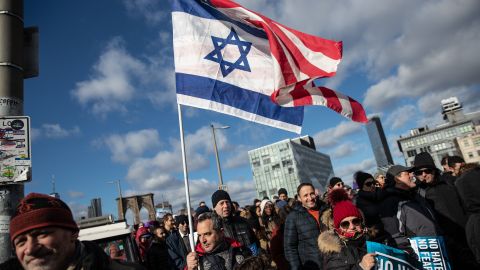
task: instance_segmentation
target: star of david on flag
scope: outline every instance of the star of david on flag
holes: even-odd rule
[[[342,57],[342,43],[303,33],[287,27],[260,14],[249,10],[232,1],[222,0],[173,0],[172,9],[173,39],[177,97],[177,103],[215,111],[239,117],[248,120],[295,132],[300,133],[304,115],[303,106],[310,105],[318,105],[325,106],[357,122],[367,122],[365,112],[361,104],[350,97],[328,88],[315,85],[314,79],[334,76]]]
[[[211,36],[214,47],[214,50],[204,58],[220,64],[221,70],[223,77],[228,76],[233,70],[237,69],[250,72],[249,62],[248,64],[247,56],[250,50],[252,43],[240,40],[238,36],[233,27],[232,26],[230,34],[224,39],[219,37]],[[235,62],[231,62],[223,58],[223,52],[227,45],[233,45],[237,47],[240,54],[238,58]]]

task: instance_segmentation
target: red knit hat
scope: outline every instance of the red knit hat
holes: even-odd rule
[[[33,229],[53,226],[60,227],[77,231],[79,230],[77,225],[73,218],[70,208],[61,200],[45,194],[31,193],[20,201],[10,222],[10,237],[12,241],[19,235]]]
[[[328,196],[329,201],[333,208],[333,212],[334,226],[338,229],[342,220],[347,217],[354,216],[354,217],[363,218],[361,213],[355,205],[349,200],[347,192],[343,189],[335,189],[330,192]]]

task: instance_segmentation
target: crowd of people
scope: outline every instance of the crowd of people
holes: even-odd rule
[[[460,157],[446,157],[442,162],[443,170],[437,168],[429,153],[420,153],[414,159],[413,168],[393,164],[386,173],[369,174],[361,171],[353,175],[358,190],[345,185],[342,179],[334,177],[329,180],[326,193],[320,194],[311,183],[303,183],[298,186],[296,193],[291,199],[284,188],[279,189],[276,197],[271,198],[254,199],[252,204],[242,207],[231,199],[230,194],[223,190],[217,190],[211,195],[212,208],[201,202],[191,218],[194,235],[190,235],[188,216],[165,214],[162,220],[140,224],[133,234],[137,244],[140,264],[127,263],[111,248],[109,256],[92,242],[78,240],[78,228],[67,205],[60,200],[42,194],[30,194],[22,200],[10,224],[11,238],[17,257],[0,265],[0,269],[207,269],[213,269],[375,269],[376,254],[367,252],[366,241],[376,242],[403,250],[408,255],[414,257],[415,253],[408,239],[414,237],[427,237],[442,236],[445,240],[449,260],[453,269],[480,269],[480,166],[476,164],[466,164]]]

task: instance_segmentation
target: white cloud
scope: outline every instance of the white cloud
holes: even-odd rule
[[[355,163],[347,165],[344,166],[334,171],[336,171],[336,175],[341,178],[346,182],[350,182],[350,184],[353,180],[353,174],[357,171],[364,171],[368,172],[374,170],[372,169],[376,168],[376,164],[375,160],[370,158],[371,159],[366,159],[360,162]]]
[[[253,147],[245,145],[235,145],[233,150],[229,151],[230,155],[230,157],[226,159],[224,166],[227,169],[237,168],[245,165],[249,164],[248,151],[252,149],[253,149]]]
[[[157,130],[153,129],[146,129],[138,131],[130,132],[124,135],[114,134],[109,136],[101,141],[108,147],[112,154],[112,160],[119,162],[124,163],[128,162],[134,158],[142,155],[145,151],[149,149],[153,149],[160,145],[159,136]]]
[[[343,121],[335,127],[324,130],[317,133],[313,136],[315,143],[317,147],[332,147],[342,139],[343,137],[358,131],[362,128],[361,124],[351,121]]]
[[[79,103],[83,105],[92,104],[92,113],[104,116],[111,111],[126,111],[125,103],[131,100],[134,96],[136,80],[146,75],[146,67],[144,63],[129,54],[124,47],[123,42],[120,38],[115,38],[109,44],[93,68],[94,72],[89,80],[78,82],[72,93]]]
[[[79,198],[83,198],[85,196],[84,192],[76,191],[68,191],[67,193],[70,198],[78,199]]]
[[[417,97],[429,93],[440,93],[451,88],[468,87],[479,83],[480,79],[476,75],[475,71],[480,68],[480,58],[471,56],[476,55],[477,47],[474,45],[480,43],[480,17],[476,16],[476,12],[480,7],[478,1],[466,0],[462,1],[444,1],[424,2],[410,14],[404,22],[398,37],[390,42],[390,46],[380,51],[379,60],[372,63],[373,69],[381,69],[397,67],[396,72],[392,75],[382,79],[367,90],[364,104],[376,108],[384,108],[402,98],[409,97]]]
[[[127,10],[128,14],[132,16],[139,15],[143,16],[146,21],[151,24],[157,24],[161,22],[165,18],[168,13],[164,8],[160,6],[161,0],[124,0],[123,2]]]
[[[351,155],[358,149],[356,144],[350,141],[345,143],[344,143],[332,150],[330,153],[331,158],[341,158],[346,157]]]
[[[397,129],[401,128],[406,124],[413,119],[415,119],[418,114],[418,110],[415,106],[411,105],[406,105],[396,109],[390,113],[386,120],[386,124],[390,125],[391,129]]]
[[[55,123],[56,124],[44,124],[39,128],[33,128],[32,131],[32,140],[36,140],[43,137],[51,139],[60,139],[73,136],[79,135],[81,132],[79,127],[75,125],[72,129],[67,129],[63,127],[59,124]]]

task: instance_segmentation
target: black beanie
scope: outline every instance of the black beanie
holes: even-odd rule
[[[356,182],[357,184],[359,189],[362,189],[364,184],[367,179],[373,179],[373,176],[371,174],[361,171],[359,171],[354,174],[355,183]]]
[[[415,168],[416,169],[424,168],[437,169],[435,165],[434,161],[431,155],[427,152],[424,152],[417,154],[414,159],[413,165]]]
[[[284,194],[288,196],[287,190],[284,188],[280,188],[278,191],[278,196],[281,196],[279,195]]]
[[[219,201],[223,200],[227,200],[231,202],[231,199],[229,195],[226,191],[222,190],[218,190],[213,193],[211,198],[212,200],[212,205],[214,209],[215,207]]]
[[[329,186],[332,187],[336,185],[337,183],[342,182],[343,184],[343,180],[341,178],[337,177],[332,177],[329,181]]]

